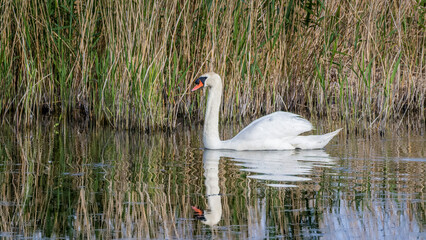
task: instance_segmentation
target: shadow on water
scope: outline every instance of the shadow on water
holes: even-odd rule
[[[230,239],[253,238],[295,238],[382,239],[398,236],[410,239],[425,238],[426,213],[425,208],[425,177],[426,165],[424,132],[399,132],[398,136],[387,136],[371,135],[367,137],[339,136],[330,143],[325,150],[307,151],[238,152],[234,151],[204,151],[200,149],[201,141],[197,129],[185,129],[174,134],[145,134],[113,131],[108,129],[83,129],[73,126],[46,124],[25,132],[6,127],[0,131],[0,236],[15,238],[69,237],[74,238],[150,238],[159,239],[182,238],[186,239],[223,238]]]

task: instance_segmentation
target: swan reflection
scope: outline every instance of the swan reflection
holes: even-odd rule
[[[216,225],[221,220],[222,212],[222,207],[219,183],[219,161],[221,157],[230,158],[236,165],[241,167],[240,171],[245,171],[255,173],[247,177],[262,180],[273,181],[278,183],[266,184],[273,187],[296,187],[288,182],[298,182],[311,180],[305,175],[310,175],[314,166],[326,166],[332,164],[333,160],[330,157],[324,150],[298,151],[243,151],[221,150],[205,150],[203,154],[203,162],[207,201],[208,207],[205,211],[193,206],[195,217],[205,224],[212,226]]]
[[[200,220],[205,224],[212,226],[215,225],[220,221],[222,213],[222,208],[220,192],[219,183],[219,175],[218,177],[219,169],[219,162],[221,155],[220,156],[221,151],[209,150],[205,150],[203,154],[203,162],[204,172],[206,191],[206,195],[208,203],[208,210],[204,211],[196,207],[192,207],[195,213],[196,218]]]
[[[312,150],[308,151],[305,150],[301,151],[249,151],[241,152],[233,151],[222,151],[221,156],[231,158],[236,164],[236,165],[241,167],[241,171],[255,173],[247,177],[262,180],[281,182],[296,182],[307,181],[312,180],[305,176],[311,174],[313,168],[317,166],[324,166],[332,164],[333,161],[327,153],[323,150]],[[267,185],[277,187],[295,187],[295,185],[279,183],[267,184]]]

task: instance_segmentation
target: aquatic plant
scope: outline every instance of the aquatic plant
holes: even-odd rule
[[[201,107],[204,97],[188,94],[194,79],[202,73],[213,70],[224,76],[226,88],[223,99],[222,119],[232,121],[250,118],[278,110],[285,110],[302,113],[307,117],[342,121],[347,127],[356,126],[384,128],[388,122],[414,116],[416,120],[424,121],[426,83],[425,68],[426,10],[425,1],[416,0],[390,1],[300,1],[133,1],[75,0],[17,1],[7,0],[0,2],[0,112],[3,123],[10,115],[18,125],[29,125],[44,115],[61,115],[63,120],[90,121],[98,125],[107,124],[117,128],[135,128],[142,129],[175,128],[180,122],[199,121],[204,117]]]

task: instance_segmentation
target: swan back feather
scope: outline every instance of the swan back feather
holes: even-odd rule
[[[294,113],[278,111],[268,115],[262,117],[254,121],[246,127],[239,133],[233,138],[236,139],[254,140],[263,139],[281,139],[285,137],[291,137],[297,136],[302,133],[312,130],[313,128],[312,124],[307,120]]]

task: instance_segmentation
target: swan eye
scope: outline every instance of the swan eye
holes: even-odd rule
[[[204,84],[206,79],[208,78],[206,77],[201,77],[197,79],[196,78],[195,84],[196,82],[196,86],[190,91],[194,91],[204,86],[206,84]]]
[[[207,77],[198,77],[200,78],[196,79],[195,83],[198,85],[200,82],[201,81],[204,86],[205,79],[206,81]]]

